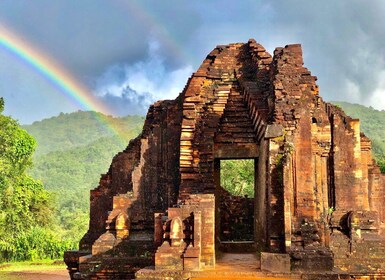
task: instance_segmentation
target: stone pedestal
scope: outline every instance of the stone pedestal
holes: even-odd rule
[[[263,271],[267,271],[275,273],[290,273],[290,256],[287,254],[282,254],[272,253],[262,252],[261,255],[261,270]]]
[[[182,254],[184,250],[184,243],[180,243],[179,246],[172,246],[166,241],[160,246],[155,255],[155,269],[158,270],[183,270],[183,263]]]

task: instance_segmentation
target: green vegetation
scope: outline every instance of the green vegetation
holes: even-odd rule
[[[131,116],[116,118],[93,112],[80,112],[65,114],[61,113],[58,117],[54,117],[38,122],[23,127],[36,138],[39,144],[35,155],[33,168],[29,171],[30,175],[42,181],[45,187],[51,194],[56,206],[54,223],[59,226],[58,230],[63,238],[75,248],[78,242],[88,229],[89,207],[89,191],[97,186],[101,174],[107,172],[113,156],[124,149],[129,141],[140,133],[145,118],[141,116]]]
[[[51,152],[66,151],[78,147],[83,147],[88,145],[101,138],[106,137],[120,136],[115,138],[114,142],[124,146],[131,139],[137,136],[140,131],[144,121],[144,117],[140,116],[129,116],[118,118],[104,115],[100,113],[89,111],[78,111],[78,112],[67,114],[62,113],[58,116],[43,120],[44,121],[35,122],[31,125],[26,125],[22,127],[33,135],[38,144],[35,157]]]
[[[38,261],[32,261],[14,262],[7,264],[0,265],[0,272],[27,271],[38,271],[36,272],[52,270],[65,269],[66,267],[62,260],[40,260]]]
[[[106,172],[113,156],[125,148],[129,140],[137,136],[142,128],[144,117],[138,116],[131,116],[116,118],[93,112],[80,112],[65,114],[21,127],[16,121],[9,117],[0,114],[0,248],[0,262],[13,261],[51,259],[61,258],[65,250],[76,248],[80,239],[88,229],[89,205],[89,190],[97,186],[101,174]],[[4,105],[3,99],[0,99],[0,113],[3,111]]]
[[[74,240],[79,240],[88,228],[89,206],[89,190],[97,187],[100,178],[100,174],[107,172],[109,166],[112,158],[116,153],[124,149],[116,137],[103,137],[85,146],[81,146],[65,151],[52,152],[36,157],[34,167],[30,172],[32,176],[41,180],[48,191],[52,192],[57,203],[57,223],[61,225],[62,232],[67,236],[72,236]]]
[[[371,107],[366,107],[362,105],[348,103],[346,102],[331,102],[334,104],[343,109],[347,115],[351,116],[352,118],[356,118],[360,119],[361,125],[361,129],[372,141],[372,148],[374,156],[381,168],[381,172],[385,174],[385,110],[380,111],[375,109]]]
[[[37,258],[57,258],[66,248],[66,244],[55,232],[55,226],[50,218],[50,214],[52,210],[52,200],[49,192],[45,190],[41,182],[34,179],[25,173],[31,164],[31,160],[36,144],[34,138],[21,128],[17,122],[11,118],[2,114],[4,107],[4,101],[0,97],[0,262],[20,260],[33,260]]]
[[[221,160],[220,165],[220,170],[221,186],[226,190],[233,195],[239,196],[243,196],[254,197],[254,159],[241,159],[239,160]]]

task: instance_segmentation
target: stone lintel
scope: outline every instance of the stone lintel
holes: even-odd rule
[[[232,144],[215,144],[214,151],[214,157],[217,158],[225,159],[248,158],[257,158],[259,155],[259,145],[255,143],[245,143],[243,144],[236,145]]]
[[[267,125],[265,133],[265,138],[273,138],[282,136],[284,133],[284,129],[282,125],[278,124],[274,124],[270,125]]]

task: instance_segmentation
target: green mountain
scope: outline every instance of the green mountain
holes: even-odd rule
[[[340,107],[344,110],[346,114],[353,118],[357,118],[360,119],[361,127],[361,131],[372,140],[372,147],[373,155],[376,159],[381,168],[382,173],[385,173],[385,111],[383,110],[380,111],[373,108],[357,104],[353,104],[345,102],[331,102]]]
[[[101,138],[111,136],[119,135],[122,144],[127,144],[129,140],[137,136],[141,130],[144,120],[144,116],[138,116],[114,117],[91,111],[80,111],[72,113],[60,113],[60,115],[39,121],[32,124],[21,126],[37,139],[38,145],[35,155],[36,157],[50,152],[63,151],[69,150],[73,148],[87,145]]]
[[[66,191],[69,189],[88,189],[95,186],[99,180],[100,174],[106,172],[113,156],[118,152],[124,149],[129,141],[140,133],[145,118],[141,116],[129,116],[118,118],[104,115],[100,113],[79,111],[74,113],[64,114],[27,125],[23,126],[38,142],[38,146],[34,158],[34,164],[30,173],[35,178],[40,179],[48,190],[53,191]]]
[[[58,224],[61,228],[63,237],[71,237],[76,241],[87,231],[89,207],[89,190],[96,187],[100,178],[100,174],[104,173],[108,170],[112,157],[127,146],[129,140],[135,137],[141,132],[145,117],[139,116],[129,116],[118,118],[104,115],[100,113],[79,111],[74,113],[64,114],[29,125],[23,126],[39,143],[33,161],[33,168],[28,172],[32,177],[41,180],[48,191],[52,192],[55,198],[57,212],[55,216]]]

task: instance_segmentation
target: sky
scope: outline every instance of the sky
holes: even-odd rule
[[[272,54],[275,48],[295,43],[302,44],[305,66],[317,77],[321,96],[327,101],[346,101],[370,106],[382,110],[385,106],[385,1],[331,0],[233,0],[197,0],[191,1],[161,0],[0,0],[0,34],[6,39],[14,36],[58,68],[84,89],[88,96],[88,101],[78,101],[76,89],[71,93],[26,59],[0,41],[0,96],[5,98],[5,113],[19,120],[20,124],[27,124],[56,115],[79,110],[100,109],[105,113],[120,116],[132,114],[146,114],[149,105],[159,99],[173,99],[182,91],[189,77],[199,66],[210,51],[217,45],[239,42],[247,42],[251,37],[261,44]],[[92,104],[104,104],[99,107]]]

